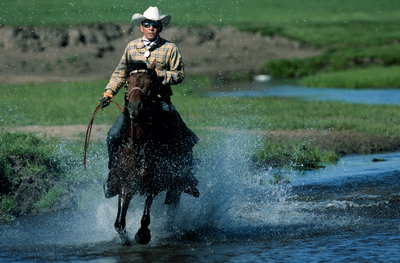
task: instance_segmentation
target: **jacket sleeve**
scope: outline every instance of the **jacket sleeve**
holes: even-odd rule
[[[163,77],[163,82],[161,82],[165,85],[173,85],[178,84],[182,82],[185,76],[184,67],[181,53],[180,52],[176,46],[174,46],[171,50],[168,63],[169,67],[165,69],[158,69],[157,67],[157,74],[159,77]]]
[[[112,74],[109,82],[106,87],[106,91],[110,92],[114,95],[116,95],[120,89],[124,86],[127,80],[128,76],[129,51],[130,47],[129,45],[128,45],[125,50],[124,54],[122,56],[120,61],[118,65]]]

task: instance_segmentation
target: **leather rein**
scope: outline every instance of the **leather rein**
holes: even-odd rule
[[[87,150],[88,150],[91,133],[94,120],[97,113],[100,109],[100,103],[98,103],[98,104],[94,111],[90,121],[87,128],[86,132],[84,149],[84,153],[83,164],[85,170],[86,168]],[[109,101],[112,102],[119,108],[119,109],[122,113],[124,110],[124,109],[121,105],[116,102],[112,100]]]

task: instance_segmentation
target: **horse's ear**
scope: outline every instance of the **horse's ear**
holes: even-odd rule
[[[149,68],[153,70],[155,70],[157,63],[156,59],[155,61],[154,59]]]

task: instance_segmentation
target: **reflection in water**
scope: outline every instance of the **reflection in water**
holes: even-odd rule
[[[228,88],[226,87],[222,89],[227,91],[217,92],[210,92],[209,95],[216,97],[264,97],[268,96],[285,97],[292,97],[312,101],[336,101],[352,103],[379,104],[400,104],[400,89],[359,89],[355,90],[349,89],[325,88],[313,88],[277,83],[261,82],[263,83],[242,84],[244,83],[238,85],[238,90],[232,90],[232,85],[230,90],[225,90]]]

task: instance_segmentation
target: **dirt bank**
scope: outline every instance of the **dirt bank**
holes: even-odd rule
[[[133,39],[141,36],[141,32],[127,25],[109,24],[97,24],[68,28],[16,27],[0,26],[0,83],[13,83],[70,80],[107,79],[115,68],[128,42]],[[209,26],[210,27],[187,28],[179,28],[173,27],[167,28],[162,32],[162,36],[178,45],[183,55],[188,75],[192,74],[223,75],[239,72],[256,72],[269,60],[292,57],[306,57],[322,53],[314,48],[304,46],[299,42],[279,36],[266,36],[245,32],[240,32],[233,28],[220,28]]]

